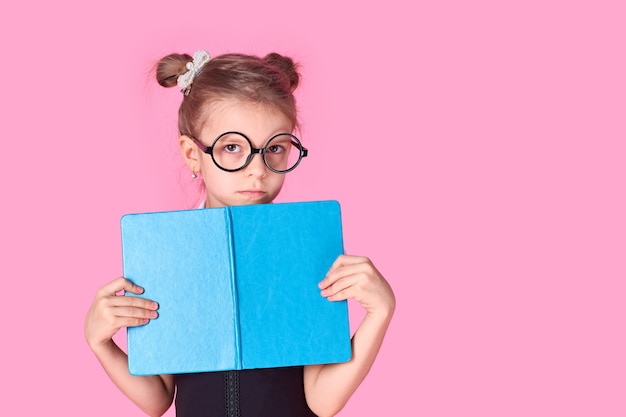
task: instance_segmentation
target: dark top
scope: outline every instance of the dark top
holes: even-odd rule
[[[174,375],[177,388],[176,397],[176,417],[315,417],[314,413],[309,409],[304,395],[303,372],[303,366],[291,367],[188,374]]]

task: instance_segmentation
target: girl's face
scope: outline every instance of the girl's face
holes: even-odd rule
[[[269,203],[273,201],[282,188],[285,174],[274,173],[265,165],[262,155],[256,153],[251,162],[241,170],[233,172],[224,171],[215,165],[210,155],[204,153],[190,138],[183,136],[180,142],[182,152],[190,169],[202,176],[206,188],[207,196],[205,204],[206,208],[240,205]],[[210,147],[219,135],[228,131],[241,132],[249,138],[254,148],[262,148],[273,135],[280,133],[291,133],[293,128],[288,118],[276,109],[258,104],[232,99],[218,102],[212,106],[210,115],[197,139],[205,145]]]

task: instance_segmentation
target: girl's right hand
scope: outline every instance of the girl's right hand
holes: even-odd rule
[[[144,289],[122,277],[120,277],[105,285],[98,290],[86,316],[85,323],[85,336],[90,348],[94,351],[110,342],[113,336],[120,328],[143,325],[157,317],[158,304],[154,301],[132,296],[116,295],[123,290],[135,294],[142,294]]]

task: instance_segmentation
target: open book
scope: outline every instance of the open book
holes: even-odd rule
[[[141,296],[159,302],[159,317],[142,326],[127,328],[127,340],[130,373],[137,375],[168,374],[289,366],[349,361],[351,354],[347,301],[331,302],[320,295],[317,286],[343,248],[340,206],[337,201],[282,203],[151,213],[127,214],[121,218],[121,227],[124,276],[146,289]]]

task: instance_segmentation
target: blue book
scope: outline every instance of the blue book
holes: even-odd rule
[[[319,294],[318,282],[322,280],[337,256],[344,252],[339,202],[329,201],[283,203],[150,213],[128,214],[121,218],[123,265],[124,276],[145,289],[141,296],[159,302],[159,317],[142,326],[127,328],[127,343],[130,373],[136,375],[173,374],[344,362],[351,358],[351,348],[347,301],[330,302]]]

